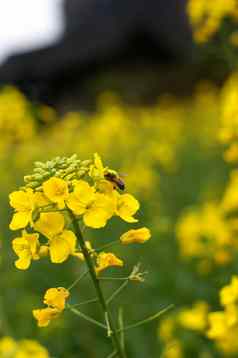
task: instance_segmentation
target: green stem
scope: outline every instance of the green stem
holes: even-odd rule
[[[106,325],[103,324],[99,322],[85,314],[73,307],[69,305],[67,305],[68,309],[73,312],[73,313],[86,320],[102,328],[107,329]]]
[[[67,288],[69,292],[80,280],[81,280],[87,275],[89,271],[87,270],[83,272],[71,285]]]
[[[135,323],[127,326],[122,329],[117,330],[117,333],[119,333],[123,331],[121,330],[125,331],[130,329],[135,328],[142,325],[150,322],[156,319],[173,307],[175,306],[173,305],[169,305],[169,306],[153,315],[145,319]]]
[[[99,252],[105,249],[106,248],[108,248],[119,244],[120,242],[120,240],[115,240],[111,242],[104,245],[100,247],[95,249],[96,252]]]
[[[91,304],[89,303],[94,303],[98,302],[98,298],[93,298],[95,299],[91,299],[81,302],[80,302],[76,304],[71,305],[71,307],[77,307],[82,305]]]
[[[127,285],[129,281],[130,280],[127,280],[123,282],[114,292],[107,300],[107,304],[108,304],[123,290]]]
[[[120,344],[120,340],[116,330],[114,327],[114,324],[112,320],[111,314],[109,310],[101,288],[100,283],[97,277],[91,257],[88,251],[77,220],[73,213],[69,210],[70,215],[72,219],[72,223],[81,248],[81,250],[85,258],[85,261],[88,267],[89,273],[93,282],[96,291],[101,307],[103,311],[106,322],[109,326],[108,332],[117,353],[118,357],[123,358],[127,358]]]

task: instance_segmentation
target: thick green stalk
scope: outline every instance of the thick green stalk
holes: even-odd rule
[[[119,337],[113,323],[110,311],[109,311],[107,303],[102,291],[99,280],[98,280],[91,257],[88,251],[81,231],[78,223],[77,219],[70,210],[70,215],[72,219],[72,223],[77,237],[79,241],[80,248],[85,258],[85,261],[88,267],[89,273],[93,282],[99,302],[102,308],[108,329],[108,334],[110,337],[119,358],[126,358],[126,355],[124,351],[121,346]]]

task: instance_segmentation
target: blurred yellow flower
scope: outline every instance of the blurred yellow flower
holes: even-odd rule
[[[25,231],[22,232],[22,237],[16,238],[12,241],[12,246],[14,251],[17,255],[19,258],[15,261],[15,265],[18,269],[25,270],[30,266],[32,260],[37,260],[41,257],[39,257],[39,252],[40,244],[38,238],[39,238],[39,234],[35,233],[28,233]]]
[[[112,253],[101,252],[97,257],[97,265],[95,269],[97,274],[111,266],[117,266],[121,267],[124,264],[122,260],[117,257]]]
[[[139,243],[143,243],[147,241],[151,238],[151,234],[149,229],[145,227],[138,229],[133,229],[128,231],[122,235],[121,234],[120,241],[124,244]]]
[[[44,347],[34,340],[24,339],[25,340],[20,340],[18,344],[18,350],[14,358],[49,358],[49,355],[47,351]]]
[[[67,182],[60,178],[55,177],[51,177],[51,178],[43,183],[43,191],[46,197],[52,202],[57,204],[59,208],[64,208],[65,204],[65,200],[67,199],[69,194],[68,190],[68,186]]]
[[[15,354],[17,350],[17,344],[11,337],[7,336],[6,336],[0,339],[0,357],[3,358],[14,357]]]
[[[178,320],[181,325],[182,326],[188,329],[204,332],[207,326],[207,320],[208,310],[209,308],[207,303],[205,302],[196,302],[191,309],[183,309],[179,312],[178,316]]]
[[[223,287],[220,292],[220,298],[221,304],[225,306],[236,302],[238,303],[238,276],[233,276],[230,284],[226,286]]]
[[[223,338],[226,334],[228,329],[226,317],[225,313],[222,311],[218,312],[212,312],[208,314],[208,318],[209,328],[207,332],[207,336],[212,339],[219,339]]]

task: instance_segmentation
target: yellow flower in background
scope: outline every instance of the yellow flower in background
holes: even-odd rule
[[[97,265],[95,269],[97,274],[106,269],[109,267],[116,266],[122,267],[124,264],[122,260],[117,257],[112,253],[101,252],[97,257],[97,261],[96,259]]]
[[[145,227],[138,229],[133,229],[128,231],[122,235],[121,234],[120,241],[124,244],[139,243],[143,243],[147,241],[151,238],[151,234],[149,229]]]
[[[49,356],[48,351],[44,347],[34,340],[24,339],[25,340],[20,340],[18,344],[18,350],[14,358],[49,358]]]
[[[64,217],[61,213],[57,212],[49,212],[45,213],[41,213],[38,221],[34,223],[34,228],[49,239],[61,233],[64,229],[65,221]]]
[[[58,317],[60,314],[65,308],[65,302],[68,298],[70,294],[68,290],[62,287],[57,287],[59,288],[51,288],[47,290],[44,296],[44,302],[48,307],[41,309],[36,309],[32,311],[34,317],[38,322],[38,326],[41,327],[45,327],[49,325],[50,321]]]
[[[222,204],[221,204],[224,211],[229,211],[236,210],[238,207],[238,170],[233,170],[230,174],[229,182],[228,183],[222,200]]]
[[[51,177],[51,178],[43,183],[43,191],[46,197],[52,202],[58,205],[59,208],[64,208],[65,204],[65,200],[67,199],[69,194],[68,190],[68,186],[67,182],[60,178],[55,177]]]
[[[32,311],[33,315],[33,316],[37,321],[38,326],[40,327],[44,327],[48,326],[51,321],[59,316],[61,312],[57,309],[56,308],[46,307],[48,308],[39,309],[35,309]]]
[[[138,211],[140,206],[139,203],[132,195],[128,194],[121,194],[123,195],[118,194],[117,198],[117,204],[116,215],[117,215],[123,219],[125,221],[130,223],[134,223],[139,221],[132,216]]]
[[[225,306],[236,302],[238,303],[238,276],[233,276],[230,284],[226,286],[223,287],[220,292],[220,298],[221,304]]]
[[[28,233],[25,231],[22,232],[22,237],[16,238],[12,241],[12,246],[14,251],[19,258],[15,261],[15,265],[18,269],[25,270],[30,266],[32,260],[38,260],[39,258],[39,252],[40,244],[38,238],[39,238],[39,234],[35,233]]]
[[[212,339],[221,339],[226,335],[228,328],[226,317],[225,313],[222,311],[218,312],[212,312],[208,314],[208,318],[209,328],[207,332],[207,336]]]
[[[199,331],[203,332],[206,329],[207,325],[208,310],[209,308],[207,303],[205,302],[196,302],[191,309],[182,309],[178,314],[178,320],[181,325],[182,326],[188,329]]]
[[[73,231],[69,230],[64,230],[62,233],[53,237],[49,240],[49,250],[50,258],[52,263],[61,263],[68,259],[69,255],[75,255],[77,239]]]
[[[8,336],[7,336],[0,339],[0,357],[3,358],[14,357],[15,354],[17,350],[17,342],[10,337]]]
[[[25,228],[32,220],[32,214],[35,207],[34,194],[33,190],[29,189],[25,190],[27,191],[23,191],[21,190],[12,192],[9,196],[10,201],[10,205],[17,211],[15,212],[17,213],[13,214],[13,217],[9,226],[11,230],[17,230],[23,228]]]
[[[59,287],[57,288],[51,288],[46,291],[44,298],[44,304],[57,309],[60,311],[64,310],[65,308],[65,302],[67,298],[68,298],[70,294],[68,290],[63,287]]]

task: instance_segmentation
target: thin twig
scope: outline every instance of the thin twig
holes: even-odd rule
[[[129,325],[125,327],[124,327],[123,331],[125,331],[130,329],[135,328],[142,325],[150,322],[158,318],[163,314],[169,310],[173,307],[175,306],[172,304],[162,310],[151,316],[147,318],[133,324]],[[121,329],[117,330],[117,333],[120,333],[121,331]]]

